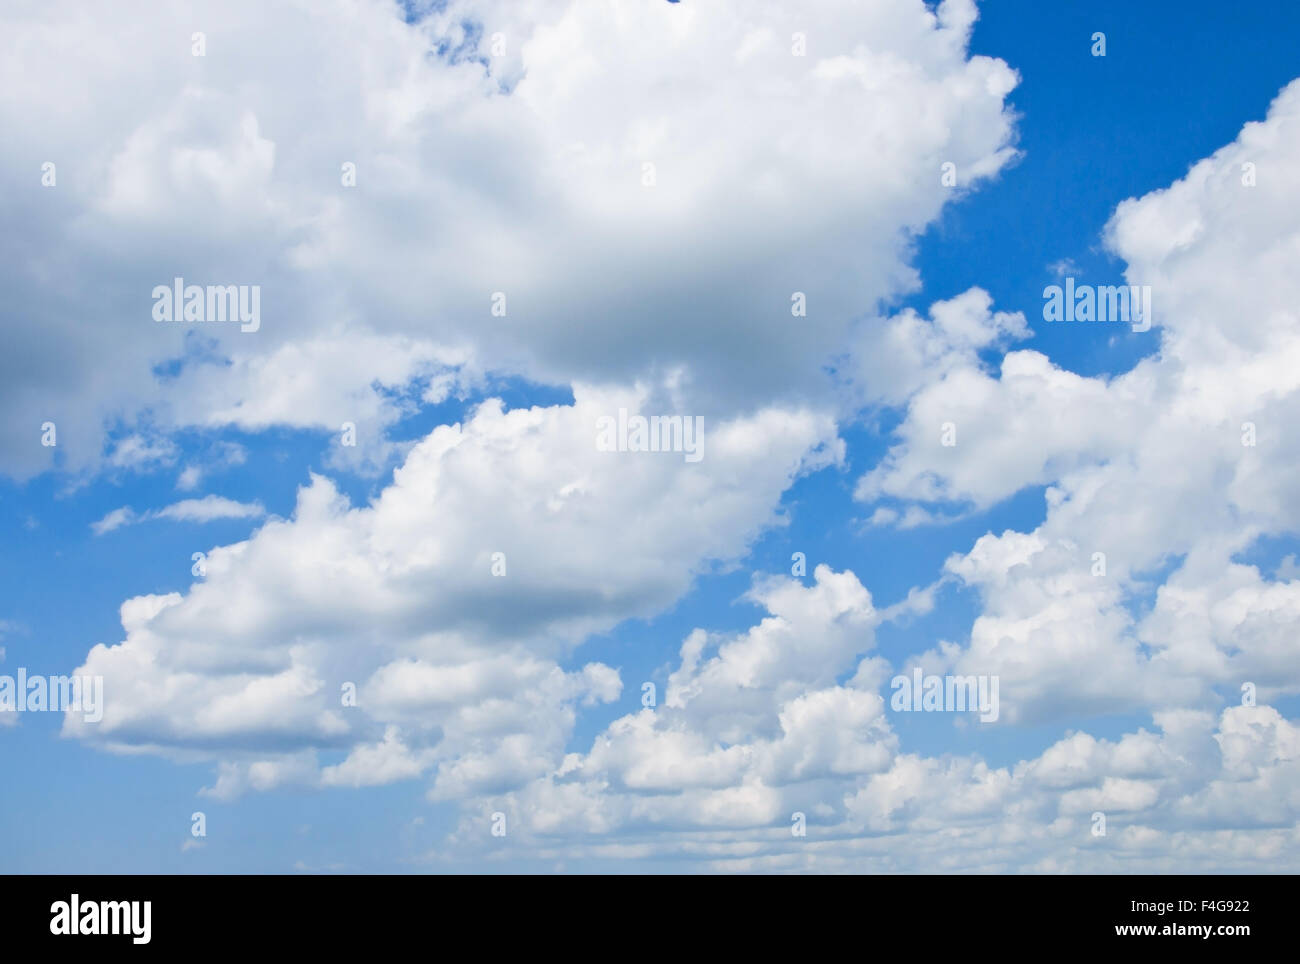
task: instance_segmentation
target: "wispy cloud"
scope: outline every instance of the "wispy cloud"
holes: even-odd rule
[[[203,523],[219,519],[260,518],[266,514],[261,502],[245,503],[213,495],[202,498],[184,500],[162,508],[139,513],[129,507],[122,507],[111,511],[98,521],[91,524],[91,528],[97,536],[125,526],[158,519],[165,519],[173,521]]]
[[[186,465],[178,477],[175,487],[182,491],[190,491],[196,488],[208,473],[243,464],[247,457],[247,452],[241,445],[231,442],[219,442],[209,451],[205,466],[192,462]]]
[[[117,468],[143,470],[161,464],[168,464],[175,460],[177,451],[176,447],[171,441],[164,439],[148,439],[141,435],[134,434],[116,441],[108,458],[108,463]]]

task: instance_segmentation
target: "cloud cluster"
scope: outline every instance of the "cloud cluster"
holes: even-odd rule
[[[1199,164],[1171,188],[1120,204],[1107,230],[1108,243],[1128,264],[1127,281],[1153,285],[1159,347],[1131,370],[1114,378],[1078,376],[1031,350],[1008,352],[995,373],[971,359],[934,369],[934,377],[910,394],[894,448],[861,480],[856,494],[867,501],[889,496],[920,503],[926,511],[990,505],[1030,486],[1044,486],[1046,518],[1033,533],[989,534],[945,566],[949,575],[980,594],[982,609],[966,647],[947,645],[934,655],[938,663],[1002,674],[1012,711],[1031,717],[1069,714],[1090,704],[1096,710],[1209,705],[1252,681],[1273,696],[1300,691],[1293,662],[1295,579],[1268,580],[1254,567],[1233,562],[1262,537],[1300,532],[1300,511],[1291,482],[1300,466],[1300,453],[1288,428],[1299,416],[1300,290],[1276,253],[1300,248],[1300,228],[1274,213],[1297,202],[1294,152],[1300,145],[1300,82],[1281,92],[1264,123],[1247,125],[1237,141]],[[943,445],[941,424],[955,426],[956,445]],[[931,338],[945,331],[939,305]],[[1242,176],[1248,162],[1259,177]]]
[[[850,351],[849,381],[859,404],[903,408],[894,446],[858,483],[857,497],[871,505],[891,498],[877,524],[986,508],[1028,487],[1043,487],[1045,519],[1034,531],[990,533],[948,559],[936,592],[950,583],[976,593],[980,608],[967,639],[942,643],[914,660],[928,672],[999,676],[1004,724],[1056,723],[1114,713],[1150,714],[1157,732],[1139,729],[1111,742],[1076,730],[1015,766],[993,767],[976,755],[932,757],[905,751],[877,702],[889,667],[873,668],[868,637],[837,661],[807,641],[837,638],[825,619],[788,630],[790,603],[768,602],[772,617],[738,640],[716,642],[700,631],[686,639],[665,706],[619,719],[561,769],[515,794],[487,799],[462,824],[459,840],[472,852],[493,853],[485,811],[504,807],[520,829],[519,851],[607,858],[668,853],[729,870],[1254,871],[1299,866],[1300,728],[1263,702],[1300,691],[1296,654],[1299,581],[1285,563],[1272,578],[1237,558],[1265,536],[1284,537],[1300,530],[1292,481],[1300,468],[1289,428],[1300,416],[1295,360],[1300,349],[1295,273],[1284,267],[1300,248],[1300,226],[1276,213],[1296,207],[1300,81],[1281,93],[1267,118],[1167,190],[1120,205],[1106,233],[1132,284],[1152,284],[1157,308],[1153,352],[1125,374],[1081,377],[1032,350],[1009,351],[991,371],[979,353],[1028,334],[1022,317],[996,313],[978,289],[934,306],[927,321],[910,311],[886,320]],[[777,698],[765,690],[761,641],[784,629],[791,688]],[[816,586],[787,590],[805,601],[822,597],[830,572],[819,569]],[[796,810],[813,828],[805,838],[790,833]],[[820,705],[837,722],[822,729],[810,724]],[[711,641],[720,655],[701,661]]]
[[[1084,870],[1300,867],[1300,735],[1268,701],[1300,691],[1294,655],[1300,579],[1240,560],[1264,536],[1297,533],[1300,405],[1299,232],[1300,82],[1283,91],[1266,118],[1166,190],[1120,204],[1105,236],[1133,283],[1153,286],[1152,353],[1122,375],[1082,377],[1035,350],[1006,350],[1031,329],[977,288],[918,312],[876,318],[879,303],[916,286],[908,245],[954,195],[938,178],[951,161],[965,190],[1009,160],[1011,69],[968,52],[971,0],[721,4],[448,2],[409,23],[378,1],[270,6],[237,1],[182,9],[126,4],[71,19],[59,2],[5,12],[12,82],[0,94],[0,121],[43,136],[0,152],[5,217],[33,230],[9,234],[0,273],[25,324],[0,364],[0,467],[21,477],[46,465],[36,427],[58,420],[65,469],[173,465],[172,428],[359,427],[355,469],[399,463],[370,504],[353,505],[319,474],[300,490],[294,512],[206,555],[206,575],[185,593],[136,597],[122,604],[123,640],[91,649],[78,673],[105,676],[106,714],[95,727],[67,716],[63,733],[109,749],[213,762],[217,797],[288,785],[347,788],[421,778],[431,800],[462,804],[461,852],[604,858],[671,855],[725,869]],[[811,583],[759,576],[749,597],[768,614],[745,632],[688,634],[656,703],[619,716],[584,747],[571,744],[583,708],[638,699],[637,681],[581,653],[590,635],[664,611],[714,566],[742,561],[799,475],[846,462],[834,411],[898,411],[890,450],[856,482],[874,525],[932,525],[1041,487],[1044,522],[963,544],[910,603],[881,612],[856,573],[816,566]],[[1111,741],[1074,730],[1017,765],[913,752],[895,730],[885,696],[894,665],[874,650],[879,624],[957,588],[980,605],[969,632],[913,659],[927,671],[999,676],[1005,727],[1124,711],[1153,722]],[[392,446],[385,432],[403,413],[504,372],[572,388],[574,403],[510,410],[493,398],[410,446]],[[154,323],[148,291],[177,278],[264,286],[261,330]],[[622,410],[704,415],[704,458],[598,450],[597,422]],[[312,73],[281,55],[283,35],[327,70]],[[144,24],[134,47],[101,43],[115,26]],[[496,810],[513,828],[504,846],[488,835]],[[42,189],[36,172],[56,158],[59,187]],[[1260,705],[1240,705],[1242,683],[1255,686]],[[104,425],[130,426],[106,449]],[[76,84],[53,68],[73,56]],[[204,57],[184,41],[204,31]]]
[[[1221,711],[1165,710],[1153,714],[1154,731],[1143,728],[1109,741],[1075,730],[1015,766],[992,767],[975,755],[926,756],[903,751],[882,691],[889,664],[871,653],[880,616],[856,576],[819,567],[810,586],[784,579],[761,582],[752,595],[770,614],[745,633],[718,638],[697,630],[684,641],[662,705],[619,717],[595,738],[588,752],[568,754],[562,766],[515,792],[486,796],[467,814],[453,839],[463,853],[487,857],[524,855],[605,860],[668,854],[719,871],[959,872],[1094,872],[1277,869],[1300,861],[1294,814],[1300,803],[1300,728],[1268,706],[1232,706]],[[490,814],[500,812],[513,830],[505,842],[489,837]]]
[[[286,781],[357,785],[416,775],[436,765],[435,793],[446,796],[507,785],[555,766],[574,723],[574,704],[615,699],[622,687],[616,671],[597,662],[567,673],[557,663],[588,635],[663,609],[685,592],[695,573],[742,556],[762,529],[782,522],[773,507],[795,476],[836,462],[842,455],[833,420],[811,412],[774,409],[705,426],[706,459],[690,464],[673,452],[617,453],[597,450],[598,419],[621,408],[642,409],[651,395],[578,388],[574,405],[506,411],[493,399],[462,424],[440,427],[409,452],[390,485],[370,505],[354,507],[321,475],[301,489],[292,519],[270,519],[245,542],[210,550],[205,575],[188,593],[138,597],[122,604],[123,642],[92,649],[82,671],[104,676],[111,698],[103,720],[91,728],[68,717],[63,731],[115,749],[160,751],[185,759],[197,754],[226,763],[215,790],[224,793]],[[315,754],[334,751],[350,755],[317,773]]]

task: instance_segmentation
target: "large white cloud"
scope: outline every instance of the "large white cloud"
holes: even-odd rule
[[[67,717],[65,732],[120,750],[150,750],[224,761],[221,793],[271,784],[275,778],[357,784],[414,775],[436,764],[439,795],[511,784],[553,767],[573,725],[573,704],[614,699],[622,688],[617,672],[598,663],[567,673],[557,663],[589,634],[669,606],[712,562],[738,559],[764,527],[782,522],[772,507],[797,474],[836,462],[841,455],[832,420],[812,412],[769,409],[743,419],[705,424],[699,462],[679,452],[607,452],[597,448],[597,424],[606,414],[655,404],[649,391],[610,393],[579,387],[574,405],[504,411],[498,401],[486,402],[465,424],[440,427],[410,451],[391,484],[368,506],[352,507],[323,476],[301,489],[292,519],[271,519],[243,543],[211,549],[204,576],[186,593],[139,597],[122,604],[123,642],[93,648],[80,672],[106,678],[105,719],[92,725]],[[346,749],[353,756],[316,774],[314,753]],[[343,684],[355,683],[359,706],[343,705]]]
[[[557,383],[678,379],[693,410],[717,414],[826,391],[821,367],[855,315],[917,283],[907,260],[909,235],[921,231],[958,192],[940,185],[940,165],[954,162],[961,190],[998,171],[1010,155],[1011,121],[1003,103],[1016,78],[1003,62],[965,53],[975,9],[971,0],[945,0],[935,13],[919,0],[803,4],[796,13],[781,3],[450,3],[409,24],[395,3],[367,0],[315,3],[207,2],[163,9],[135,0],[113,6],[66,0],[7,5],[0,26],[0,54],[11,69],[0,98],[0,123],[31,134],[0,149],[7,240],[0,263],[15,336],[0,366],[0,471],[25,476],[50,464],[52,451],[39,445],[41,421],[57,422],[64,469],[95,465],[106,419],[132,421],[147,408],[158,427],[291,424],[335,431],[349,419],[377,438],[396,416],[392,391],[415,381],[494,370]],[[261,285],[261,330],[152,321],[151,291],[178,276],[197,284]],[[57,186],[40,185],[43,162],[57,164]],[[791,315],[793,292],[807,295],[807,316]],[[356,187],[341,185],[343,164],[356,164]],[[493,293],[506,295],[504,318],[491,314]],[[159,377],[152,367],[179,358],[185,363]],[[643,164],[655,164],[655,186],[643,187]],[[205,55],[192,55],[192,34],[204,33]]]

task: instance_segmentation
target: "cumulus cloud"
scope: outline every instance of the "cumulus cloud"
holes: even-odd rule
[[[1036,756],[999,768],[972,754],[932,757],[904,751],[882,692],[890,665],[871,652],[880,615],[854,575],[818,567],[812,586],[781,579],[759,581],[752,595],[770,614],[745,633],[717,638],[699,629],[685,639],[662,704],[620,717],[597,736],[587,752],[567,755],[561,766],[515,791],[482,796],[452,839],[462,853],[486,855],[497,845],[487,834],[490,811],[508,815],[511,853],[612,859],[667,854],[725,871],[1009,872],[1123,872],[1137,866],[1159,870],[1256,870],[1294,865],[1300,856],[1293,818],[1300,799],[1300,728],[1269,706],[1234,706],[1218,712],[1179,709],[1154,712],[1153,725],[1110,740],[1071,730]],[[857,666],[839,685],[825,682]],[[793,643],[818,640],[811,652]],[[790,832],[802,817],[805,834]]]
[[[1106,232],[1107,244],[1128,262],[1127,281],[1152,285],[1157,310],[1151,354],[1120,376],[1083,377],[1062,368],[1037,351],[1008,351],[994,373],[968,357],[936,368],[908,398],[894,447],[858,482],[857,497],[871,504],[887,498],[929,512],[987,507],[1029,486],[1044,486],[1045,520],[1033,533],[988,534],[946,565],[947,573],[978,593],[983,606],[966,645],[945,644],[930,655],[937,665],[1003,675],[1003,699],[1014,717],[1062,716],[1090,706],[1096,711],[1213,704],[1251,681],[1273,696],[1300,691],[1300,680],[1283,667],[1294,633],[1294,582],[1282,568],[1274,581],[1233,560],[1263,537],[1297,532],[1300,510],[1291,481],[1300,467],[1300,450],[1285,427],[1299,418],[1300,294],[1281,254],[1300,246],[1300,230],[1275,213],[1296,203],[1295,150],[1300,144],[1300,81],[1281,92],[1263,123],[1246,125],[1237,141],[1199,164],[1170,188],[1120,204]],[[1251,187],[1241,173],[1247,160],[1271,175]],[[899,508],[881,506],[872,517],[879,523],[898,518]],[[955,444],[944,446],[940,428],[946,421],[955,428]],[[935,320],[927,336],[939,341],[944,326]],[[915,328],[917,319],[904,315],[895,328]]]
[[[0,94],[4,127],[43,133],[0,156],[5,222],[14,224],[0,269],[13,311],[25,319],[0,366],[0,469],[21,478],[52,464],[35,430],[47,418],[58,423],[63,469],[95,468],[106,418],[142,419],[164,432],[183,426],[363,426],[353,468],[371,472],[401,453],[383,448],[382,434],[428,386],[499,371],[559,385],[655,382],[674,372],[693,410],[730,413],[788,397],[805,401],[831,391],[821,369],[855,316],[917,285],[907,240],[934,220],[945,202],[998,172],[1011,157],[1012,121],[1004,102],[1017,77],[1002,61],[966,54],[975,8],[970,0],[803,4],[796,17],[781,3],[595,5],[564,0],[527,4],[458,0],[403,19],[392,2],[331,0],[308,9],[238,0],[165,10],[134,1],[108,8],[66,0],[6,8],[0,50],[16,78]],[[224,323],[158,323],[151,318],[151,291],[180,277],[188,283],[259,285],[262,323],[254,334]],[[283,53],[282,36],[328,73],[308,70]],[[954,163],[960,191],[940,186],[939,169]],[[57,186],[40,186],[43,162],[56,163]],[[191,54],[193,31],[205,33],[205,56]],[[132,44],[106,44],[128,23]],[[807,314],[792,315],[794,293],[806,296]],[[344,186],[344,164],[355,165],[356,186]]]
[[[206,575],[187,591],[127,599],[120,642],[92,647],[78,673],[104,676],[110,697],[96,726],[67,715],[63,733],[107,749],[211,763],[215,798],[288,786],[351,788],[422,779],[429,801],[461,803],[455,846],[482,856],[491,812],[508,813],[513,853],[624,857],[668,854],[727,870],[1217,870],[1299,865],[1297,726],[1267,702],[1300,691],[1293,655],[1300,586],[1285,563],[1270,577],[1239,557],[1263,536],[1297,532],[1300,393],[1296,201],[1300,82],[1282,93],[1266,118],[1169,188],[1119,205],[1105,235],[1132,283],[1154,288],[1151,353],[1123,374],[1084,377],[1023,346],[1031,326],[977,287],[929,308],[881,316],[881,305],[917,287],[908,244],[954,195],[938,183],[941,164],[954,162],[963,191],[996,174],[1012,155],[1007,98],[1017,78],[1004,63],[966,52],[975,6],[966,0],[858,3],[724,4],[445,3],[408,23],[381,2],[262,8],[233,2],[183,12],[124,4],[71,19],[58,3],[7,10],[0,51],[13,66],[0,106],[7,127],[48,131],[42,147],[0,152],[4,214],[13,224],[0,273],[27,323],[0,364],[0,466],[21,478],[49,464],[34,427],[55,418],[66,469],[138,471],[175,465],[174,429],[357,428],[357,450],[334,448],[331,467],[394,474],[359,505],[322,473],[303,481],[293,513],[207,554]],[[703,573],[744,560],[797,477],[847,461],[834,412],[898,412],[888,452],[856,480],[871,526],[940,526],[1041,486],[1045,519],[1033,531],[989,533],[959,547],[929,586],[882,610],[854,572],[817,565],[810,582],[760,576],[747,597],[766,614],[746,631],[688,633],[654,703],[620,716],[575,748],[578,714],[634,695],[639,682],[581,652],[590,636],[671,607]],[[883,695],[891,673],[910,666],[1002,680],[1002,727],[1138,713],[1152,724],[1107,740],[1072,727],[1034,757],[999,766],[974,753],[929,756],[905,745]],[[195,282],[263,286],[261,330],[153,322],[147,293],[177,276]],[[408,445],[388,438],[399,418],[503,373],[572,389],[573,403],[510,409],[493,398]],[[621,411],[701,414],[706,456],[598,450],[597,422]],[[967,634],[900,661],[875,651],[881,622],[931,610],[939,593],[966,591],[980,607]],[[207,496],[138,516],[125,506],[95,524],[97,533],[147,518],[263,517],[261,509]],[[139,23],[149,58],[101,42],[119,22]],[[285,34],[331,70],[309,77],[276,46]],[[59,188],[43,191],[32,174],[48,154],[60,163]],[[208,21],[206,57],[177,41]],[[177,486],[196,488],[203,471],[185,465]]]
[[[574,405],[506,411],[496,399],[485,403],[463,424],[439,427],[411,449],[389,485],[369,505],[354,507],[321,475],[301,489],[292,519],[271,519],[245,541],[208,552],[205,578],[186,593],[138,597],[122,604],[123,642],[93,648],[80,672],[103,676],[113,695],[102,721],[91,728],[68,716],[64,732],[113,748],[153,751],[222,763],[213,792],[222,797],[286,782],[362,785],[433,771],[432,793],[438,798],[516,785],[556,764],[575,721],[575,708],[615,699],[622,686],[616,670],[598,663],[567,671],[560,664],[587,635],[663,609],[688,589],[694,574],[742,556],[759,532],[782,521],[773,509],[780,494],[800,473],[836,463],[842,454],[831,418],[813,412],[770,409],[742,418],[706,423],[705,458],[691,464],[674,452],[604,452],[596,446],[598,420],[609,413],[654,405],[651,391],[614,393],[579,387]],[[338,764],[318,761],[317,753],[347,753]],[[354,707],[341,697],[350,684],[358,696]]]
[[[470,852],[485,852],[486,810],[506,807],[523,837],[517,851],[613,858],[669,853],[725,870],[807,870],[1104,872],[1278,869],[1300,865],[1297,725],[1264,701],[1295,693],[1296,583],[1287,559],[1269,576],[1237,558],[1262,538],[1298,531],[1294,489],[1298,453],[1286,428],[1300,416],[1295,360],[1300,344],[1293,262],[1300,236],[1293,218],[1300,125],[1300,81],[1281,93],[1267,117],[1168,189],[1120,205],[1106,233],[1109,246],[1128,262],[1127,281],[1153,285],[1157,310],[1150,354],[1127,372],[1109,377],[1078,376],[1036,351],[1011,350],[990,370],[979,355],[1027,334],[1022,318],[996,314],[979,290],[933,307],[929,320],[907,311],[876,326],[889,351],[847,366],[858,404],[902,409],[894,446],[856,487],[877,525],[984,509],[1030,486],[1043,487],[1045,519],[1034,531],[989,533],[950,557],[933,592],[958,585],[975,594],[980,607],[968,638],[939,644],[913,660],[929,672],[997,675],[1002,682],[1002,726],[1144,712],[1155,724],[1107,741],[1077,729],[1015,765],[992,766],[978,755],[926,756],[903,748],[887,714],[869,711],[889,668],[867,659],[832,695],[812,682],[802,632],[781,650],[801,662],[781,708],[764,689],[761,624],[705,662],[706,631],[687,637],[664,705],[620,718],[560,768],[517,792],[485,799],[464,820],[457,840]],[[797,725],[833,705],[845,748]],[[809,821],[806,839],[789,832],[796,811]],[[1253,186],[1240,176],[1247,161],[1262,175]],[[955,444],[942,444],[945,422],[955,426]],[[804,745],[774,753],[798,735]]]

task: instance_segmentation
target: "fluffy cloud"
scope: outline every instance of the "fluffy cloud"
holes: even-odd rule
[[[1034,351],[1011,351],[994,374],[968,356],[933,368],[929,379],[909,395],[897,443],[859,483],[857,495],[869,503],[889,496],[928,513],[985,507],[1029,486],[1045,486],[1046,518],[1034,533],[988,534],[946,566],[949,578],[978,592],[983,606],[966,647],[947,643],[930,656],[934,663],[1001,676],[1010,718],[1058,717],[1090,706],[1094,711],[1213,705],[1251,681],[1272,696],[1300,691],[1294,669],[1295,581],[1270,581],[1233,558],[1267,535],[1280,536],[1300,530],[1300,511],[1292,481],[1300,467],[1300,448],[1286,427],[1300,419],[1298,284],[1280,254],[1300,248],[1300,229],[1275,213],[1296,204],[1295,152],[1300,143],[1300,82],[1281,92],[1264,123],[1247,125],[1237,141],[1196,166],[1171,188],[1120,204],[1107,230],[1108,244],[1128,262],[1127,281],[1152,286],[1156,308],[1153,352],[1129,371],[1111,378],[1078,376]],[[927,333],[912,340],[953,341],[938,312]],[[957,444],[943,446],[939,426],[953,422]],[[908,315],[894,322],[894,331],[912,331],[921,323]],[[1249,162],[1259,175],[1254,187],[1242,173]],[[995,330],[986,313],[980,331]]]
[[[14,76],[0,95],[0,118],[7,128],[42,132],[0,152],[8,240],[0,270],[15,315],[25,319],[0,365],[0,470],[23,477],[51,464],[37,427],[47,419],[59,424],[61,468],[94,467],[109,417],[159,426],[366,426],[355,468],[374,468],[393,454],[379,441],[418,385],[498,371],[557,384],[678,380],[693,410],[723,414],[830,391],[821,369],[856,315],[916,284],[907,245],[958,192],[939,184],[940,165],[954,162],[962,190],[996,173],[1010,157],[1011,121],[1003,100],[1017,80],[1005,63],[965,53],[975,8],[969,0],[806,4],[795,15],[777,1],[717,5],[452,2],[407,22],[392,2],[337,0],[306,7],[239,0],[163,10],[133,1],[108,9],[72,1],[7,7],[0,49]],[[155,323],[151,290],[180,276],[191,283],[260,285],[262,326],[253,334],[228,324]],[[56,186],[41,186],[42,163],[56,164]],[[792,293],[807,295],[807,315],[792,316]],[[356,186],[343,186],[343,164],[355,164]],[[205,55],[192,55],[193,33],[204,33]],[[286,35],[310,69],[284,54]],[[495,292],[505,296],[503,317],[491,313]]]
[[[1106,234],[1132,282],[1154,287],[1153,353],[1115,377],[1081,377],[1034,350],[1004,350],[1030,329],[977,288],[918,313],[873,318],[879,302],[915,287],[907,241],[941,211],[940,164],[952,160],[966,189],[1009,159],[1011,70],[965,50],[975,8],[966,1],[786,5],[448,3],[407,24],[389,4],[335,2],[311,8],[214,5],[184,11],[122,6],[72,19],[56,4],[15,8],[0,43],[15,82],[0,93],[0,120],[46,137],[0,154],[13,224],[0,273],[27,323],[0,364],[0,460],[20,477],[46,465],[35,426],[56,419],[64,468],[173,466],[170,428],[359,427],[355,470],[401,463],[368,505],[351,505],[327,477],[312,476],[289,519],[269,519],[247,541],[209,551],[206,576],[188,591],[124,602],[120,643],[92,648],[78,672],[106,677],[103,722],[65,718],[64,733],[106,748],[215,763],[215,797],[296,784],[346,789],[421,778],[432,801],[460,801],[464,818],[452,841],[474,856],[489,853],[488,814],[508,813],[513,853],[616,858],[667,854],[731,870],[1217,870],[1299,865],[1297,726],[1265,702],[1300,690],[1294,659],[1300,581],[1239,561],[1261,536],[1297,532],[1300,400],[1296,202],[1300,83],[1283,92],[1267,118],[1167,190],[1120,204]],[[570,746],[580,710],[619,699],[632,681],[579,649],[592,634],[665,610],[711,567],[743,559],[796,476],[845,460],[831,414],[847,404],[902,412],[892,447],[855,488],[877,525],[937,525],[1041,485],[1046,518],[1033,532],[988,533],[947,560],[936,583],[881,611],[854,573],[817,566],[811,583],[760,577],[749,595],[768,615],[743,633],[689,633],[655,706],[619,716],[577,751]],[[1000,767],[975,754],[928,756],[903,745],[882,694],[894,664],[875,652],[876,628],[956,587],[980,603],[968,638],[941,642],[914,660],[930,671],[999,676],[1004,726],[1118,712],[1145,713],[1154,725],[1108,740],[1070,730],[1036,756]],[[495,399],[407,447],[385,436],[399,416],[504,373],[572,387],[574,403],[508,411]],[[262,329],[153,323],[147,293],[173,278],[264,286]],[[619,411],[703,413],[705,457],[597,451],[596,421]],[[278,54],[284,35],[330,69],[318,78]],[[101,38],[122,24],[147,23],[130,58]],[[58,188],[39,187],[41,161],[59,162]],[[1238,705],[1242,683],[1257,684],[1260,706]],[[357,164],[356,187],[338,183],[343,162]],[[805,814],[808,837],[790,835],[793,813]],[[51,67],[73,55],[76,84]],[[183,40],[205,30],[204,58]]]
[[[527,839],[617,832],[672,831],[766,828],[806,801],[811,809],[819,785],[889,767],[898,743],[885,719],[884,701],[878,691],[884,664],[865,656],[875,646],[874,631],[879,619],[869,593],[853,575],[818,566],[811,587],[786,579],[760,579],[749,595],[770,614],[747,632],[721,638],[697,629],[682,643],[679,666],[668,676],[662,703],[615,720],[597,737],[588,753],[567,755],[562,764],[520,791],[492,799]],[[847,670],[853,674],[846,683],[836,682]],[[461,829],[472,839],[473,823]]]
[[[760,580],[751,594],[770,614],[745,633],[716,638],[698,629],[686,638],[662,704],[618,718],[595,738],[588,752],[567,755],[561,765],[516,791],[482,795],[452,839],[463,853],[601,859],[672,855],[725,871],[1040,872],[1123,872],[1137,866],[1159,870],[1273,870],[1300,862],[1294,815],[1300,803],[1300,728],[1269,706],[1235,706],[1215,713],[1184,709],[1156,711],[1154,731],[1143,728],[1109,741],[1076,730],[1014,766],[994,767],[977,756],[930,757],[902,751],[882,689],[890,668],[871,652],[880,615],[854,575],[819,567],[810,586],[783,579]],[[506,813],[509,841],[489,837],[490,813]],[[806,836],[790,833],[802,813]],[[845,682],[825,684],[857,665]],[[794,641],[820,641],[804,652]]]
[[[1295,209],[1300,121],[1300,81],[1282,92],[1266,119],[1165,191],[1119,205],[1107,241],[1128,263],[1128,282],[1152,285],[1157,306],[1152,355],[1115,377],[1080,377],[1034,351],[1011,351],[990,371],[979,354],[1026,333],[1022,318],[996,314],[978,289],[934,306],[927,321],[910,311],[876,325],[874,335],[890,348],[877,359],[853,346],[848,371],[858,404],[903,408],[895,446],[858,483],[862,501],[897,500],[902,507],[877,506],[877,525],[981,510],[1029,486],[1044,486],[1045,520],[1032,532],[989,533],[949,559],[933,594],[956,584],[976,593],[980,608],[968,639],[940,644],[915,660],[928,671],[999,676],[1004,725],[1140,712],[1155,724],[1109,741],[1075,730],[1015,766],[993,766],[977,755],[932,757],[903,750],[887,711],[871,711],[889,669],[867,658],[849,681],[826,687],[860,651],[835,653],[834,611],[761,597],[775,615],[733,641],[715,640],[700,629],[686,639],[664,706],[621,718],[555,771],[513,794],[488,797],[466,816],[458,840],[471,853],[492,853],[485,813],[506,808],[519,835],[504,852],[608,858],[670,854],[727,870],[874,870],[1092,872],[1278,869],[1299,866],[1300,728],[1263,701],[1300,691],[1295,658],[1297,581],[1286,561],[1273,579],[1235,558],[1265,536],[1284,536],[1300,528],[1292,480],[1300,466],[1288,426],[1300,419],[1296,361],[1300,348],[1294,261],[1300,230],[1279,212]],[[767,677],[764,641],[784,631],[782,672]],[[831,572],[819,569],[816,587],[788,586],[792,599],[823,598]],[[794,810],[809,820],[806,839],[789,833]],[[955,423],[956,446],[941,444],[942,423]],[[764,687],[788,673],[791,686],[778,696]],[[830,732],[816,725],[823,712],[839,721]],[[1248,161],[1258,174],[1254,187],[1241,178]]]
[[[4,447],[10,472],[26,474],[44,458],[20,432],[24,417],[58,421],[65,469],[94,464],[101,413],[149,414],[150,426],[358,428],[351,468],[374,469],[401,455],[392,483],[367,507],[352,507],[320,476],[303,489],[291,520],[272,519],[247,541],[209,552],[206,579],[184,594],[132,599],[122,606],[124,641],[90,651],[84,671],[104,674],[117,696],[97,730],[68,721],[66,731],[117,749],[148,749],[220,760],[218,795],[297,781],[355,786],[432,771],[435,797],[508,787],[544,774],[564,746],[576,706],[618,694],[618,674],[598,664],[566,672],[558,663],[588,634],[665,608],[713,561],[741,558],[795,475],[840,459],[823,362],[838,349],[854,315],[917,284],[907,244],[955,194],[938,183],[941,164],[955,163],[962,191],[995,174],[1010,157],[1011,121],[1003,102],[1017,78],[1001,61],[966,55],[974,4],[816,3],[793,19],[781,4],[718,6],[450,3],[406,23],[389,4],[336,2],[312,10],[218,5],[181,12],[118,9],[112,24],[139,23],[141,57],[97,42],[110,27],[87,10],[75,23],[54,6],[11,13],[28,43],[9,52],[25,79],[0,101],[5,120],[23,125],[49,86],[47,45],[80,50],[89,99],[68,95],[39,156],[5,159],[17,184],[47,156],[59,163],[59,187],[16,195],[15,220],[39,222],[46,260],[12,259],[14,288],[33,310],[5,401],[18,415]],[[507,412],[494,402],[404,451],[384,431],[417,404],[480,384],[485,373],[506,373],[574,387],[575,405]],[[698,464],[595,452],[593,420],[621,409],[705,414],[705,458]],[[262,326],[158,324],[149,317],[149,291],[173,280],[261,285]],[[766,770],[792,774],[876,763],[872,748],[821,736],[815,753],[774,752]],[[796,735],[822,731],[838,712],[869,720],[875,703],[859,695],[797,698],[780,723]],[[75,289],[50,302],[50,279],[111,277],[95,289],[97,326],[78,333],[77,353],[55,352],[87,295]],[[283,35],[331,70],[311,77],[280,55]],[[342,683],[356,682],[360,706],[339,706]],[[343,164],[356,164],[356,187],[341,184]],[[794,292],[807,296],[807,315],[791,313]],[[203,32],[204,56],[192,55],[192,32]],[[498,551],[509,574],[492,577]]]
[[[440,797],[515,785],[555,766],[574,722],[575,706],[613,700],[622,689],[617,671],[597,663],[568,672],[558,665],[586,635],[670,605],[711,562],[737,559],[763,528],[780,522],[772,507],[795,476],[840,458],[833,421],[815,413],[769,409],[746,418],[705,424],[703,459],[691,463],[675,452],[602,452],[596,445],[598,420],[623,406],[638,411],[654,404],[650,391],[614,393],[578,388],[575,405],[505,411],[494,399],[461,425],[440,427],[411,450],[389,486],[368,506],[352,507],[323,476],[301,489],[292,519],[271,519],[246,541],[208,552],[205,578],[184,594],[136,597],[122,605],[123,642],[93,648],[79,672],[104,676],[110,697],[103,721],[90,727],[68,716],[64,732],[114,748],[221,760],[216,794],[226,795],[288,781],[352,786],[408,777],[436,767],[432,792]],[[347,751],[346,760],[318,767],[316,754]],[[347,706],[342,693],[352,683],[358,705]]]

